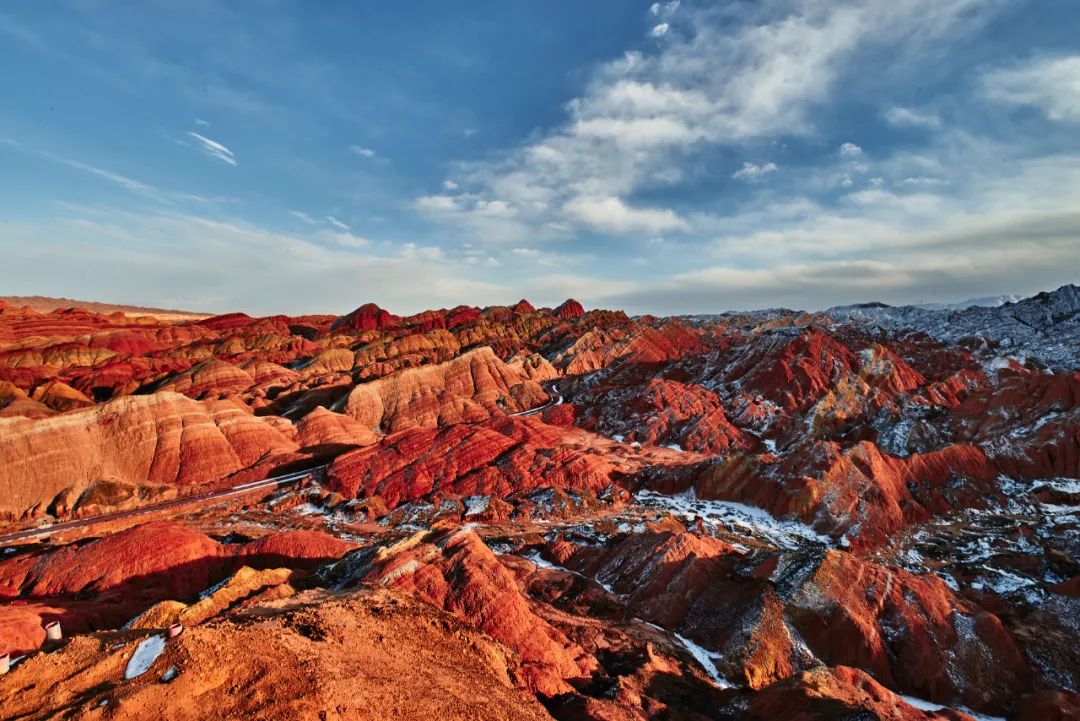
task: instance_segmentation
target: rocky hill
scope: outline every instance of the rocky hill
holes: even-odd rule
[[[1074,719],[1080,706],[1080,288],[1068,286],[1014,302],[938,309],[872,303],[815,313],[778,310],[680,318],[638,317],[566,303],[436,309],[406,317],[366,302],[347,315],[169,318],[102,312],[101,308],[0,306],[0,649],[10,668],[0,679],[0,718],[204,718],[209,708],[222,718],[763,719]],[[52,621],[62,626],[61,640],[46,636]]]

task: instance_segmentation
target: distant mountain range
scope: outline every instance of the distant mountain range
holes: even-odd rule
[[[0,296],[0,303],[13,307],[29,307],[40,313],[48,313],[58,309],[78,308],[104,314],[120,312],[127,316],[150,315],[163,319],[196,319],[210,317],[208,313],[199,313],[181,310],[114,304],[81,300],[43,296]]]
[[[951,342],[974,339],[1020,359],[1033,359],[1051,368],[1062,369],[1074,368],[1080,341],[1080,286],[1066,285],[1050,292],[1043,292],[1021,300],[998,302],[1011,296],[975,300],[940,308],[921,306],[890,306],[879,303],[857,304],[830,308],[823,313],[839,322],[878,326],[893,332],[911,331],[924,333],[940,340]]]
[[[931,310],[962,310],[971,307],[998,307],[1010,303],[1016,303],[1027,297],[1020,294],[1005,294],[1003,295],[991,296],[975,298],[956,303],[931,303],[915,304],[915,307]]]

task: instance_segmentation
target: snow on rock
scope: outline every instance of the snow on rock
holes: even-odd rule
[[[720,527],[730,532],[763,539],[780,548],[792,549],[801,547],[808,542],[825,545],[832,545],[832,540],[800,522],[775,518],[768,511],[741,503],[716,500],[700,500],[692,489],[680,494],[668,495],[650,491],[640,491],[636,497],[638,502],[645,506],[662,509],[691,521],[699,516],[707,527]]]
[[[155,635],[142,640],[136,648],[126,667],[124,676],[125,680],[132,680],[147,671],[164,651],[166,643],[165,637],[161,635]]]
[[[711,652],[678,633],[673,633],[674,637],[686,648],[708,674],[713,681],[721,688],[731,688],[732,684],[725,679],[717,670],[713,658],[718,655]]]
[[[902,699],[910,705],[922,711],[935,712],[950,708],[923,699],[908,695],[896,694]],[[963,706],[958,706],[956,709],[979,721],[1005,721],[1004,717],[1000,717],[977,713]]]

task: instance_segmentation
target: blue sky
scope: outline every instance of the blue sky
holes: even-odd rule
[[[680,313],[782,306],[813,309],[855,301],[924,302],[1045,289],[1080,280],[1080,18],[1074,0],[762,0],[758,2],[632,2],[628,0],[445,3],[170,2],[14,1],[0,4],[0,294],[40,294],[201,310],[271,312],[343,312],[370,300],[401,313],[462,303],[560,302],[565,297],[633,312]]]

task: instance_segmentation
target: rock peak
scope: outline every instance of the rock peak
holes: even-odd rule
[[[571,298],[565,301],[555,309],[554,313],[559,317],[567,320],[582,317],[585,313],[584,309],[579,302]]]
[[[535,307],[525,299],[520,299],[512,308],[512,312],[519,314],[530,314],[535,312]]]
[[[382,330],[395,327],[399,324],[400,319],[377,305],[369,302],[359,307],[350,313],[335,320],[331,326],[331,330],[349,329],[354,330]]]

